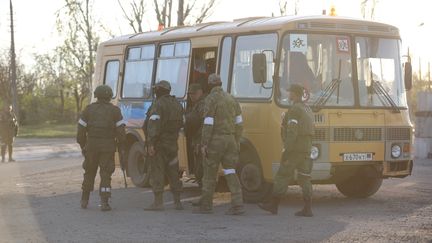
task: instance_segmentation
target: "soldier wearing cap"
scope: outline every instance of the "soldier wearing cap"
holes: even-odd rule
[[[202,190],[202,195],[200,201],[200,207],[193,213],[204,213],[202,214],[212,213],[213,203],[213,194],[215,189],[218,169],[221,163],[226,180],[231,193],[231,208],[225,213],[231,215],[242,215],[244,211],[241,186],[235,170],[236,165],[239,159],[240,141],[243,127],[243,123],[240,105],[231,95],[223,91],[220,77],[215,74],[211,74],[208,79],[210,94],[205,98],[204,113],[204,122],[202,130],[201,144],[202,144],[201,150],[205,158],[203,163],[204,171]]]
[[[312,137],[314,130],[312,115],[312,111],[307,105],[302,102],[302,97],[304,92],[304,88],[297,84],[292,84],[288,90],[290,99],[293,103],[289,111],[285,112],[282,120],[281,129],[281,135],[284,147],[281,158],[280,166],[274,179],[274,184],[272,194],[272,198],[267,202],[258,204],[258,207],[277,215],[280,198],[284,196],[287,190],[288,184],[294,177],[295,170],[297,170],[297,183],[301,186],[304,200],[304,206],[302,210],[294,214],[297,216],[312,217],[311,204],[312,188],[311,179],[312,161],[310,158],[310,154],[312,143]]]
[[[81,206],[83,209],[87,208],[90,193],[94,188],[94,180],[99,166],[100,170],[100,176],[101,178],[99,192],[101,200],[101,211],[109,211],[111,208],[108,202],[111,195],[111,176],[115,169],[114,158],[116,147],[121,151],[124,149],[125,141],[125,133],[123,117],[119,108],[110,103],[113,93],[111,88],[106,85],[100,85],[94,90],[94,95],[97,99],[97,101],[87,106],[82,113],[78,123],[77,140],[82,150],[82,154],[86,157],[83,166],[85,171],[82,186],[82,191]]]
[[[143,128],[147,141],[147,151],[150,167],[150,182],[154,195],[154,202],[144,210],[159,211],[164,210],[163,203],[163,195],[165,183],[165,177],[169,179],[170,188],[174,196],[175,209],[179,210],[183,209],[180,199],[180,195],[182,187],[182,183],[179,179],[179,165],[177,156],[178,146],[177,142],[180,130],[183,125],[183,108],[174,96],[170,96],[171,86],[168,81],[162,80],[156,84],[153,88],[156,97],[148,111],[146,121]]]
[[[185,125],[187,137],[191,140],[191,147],[193,148],[194,168],[194,174],[197,181],[200,186],[202,184],[203,170],[202,159],[203,161],[202,154],[200,148],[201,143],[202,127],[204,119],[204,113],[205,97],[202,86],[198,83],[190,85],[188,92],[191,102],[191,108],[186,111],[185,118]]]

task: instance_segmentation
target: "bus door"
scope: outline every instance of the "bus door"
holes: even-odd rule
[[[216,67],[217,42],[217,38],[210,38],[206,37],[192,40],[192,50],[190,70],[189,81],[189,86],[192,84],[197,83],[201,84],[205,96],[208,92],[207,87],[207,79],[210,74],[215,73]],[[186,129],[186,138],[187,152],[189,173],[193,173],[194,169],[194,158],[193,153],[194,149],[192,145],[192,134],[194,133],[193,128],[189,129]],[[194,105],[190,97],[187,98],[186,111],[188,112]]]

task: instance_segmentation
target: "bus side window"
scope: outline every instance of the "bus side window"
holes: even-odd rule
[[[104,85],[105,84],[109,86],[110,86],[113,92],[113,96],[114,98],[117,94],[117,87],[119,75],[119,70],[120,62],[117,60],[109,60],[111,61],[107,61],[105,69]]]

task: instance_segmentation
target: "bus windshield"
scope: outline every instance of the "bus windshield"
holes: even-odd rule
[[[315,105],[319,101],[321,106],[354,106],[354,92],[352,78],[352,66],[350,40],[349,36],[337,35],[315,34],[300,34],[292,33],[284,36],[281,56],[280,69],[279,102],[283,105],[289,105],[288,94],[286,90],[290,85],[296,83],[301,85],[307,89],[303,98],[310,105]],[[321,102],[324,98],[326,102]]]
[[[407,104],[404,85],[402,81],[402,74],[399,51],[399,40],[395,39],[388,39],[372,37],[356,37],[357,63],[359,90],[360,106],[375,107],[383,106],[387,107],[391,105],[391,100],[397,106],[406,108]],[[374,87],[382,87],[382,92],[377,92],[377,88]],[[385,95],[390,98],[385,99]]]

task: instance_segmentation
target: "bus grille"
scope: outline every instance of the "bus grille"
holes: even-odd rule
[[[389,140],[410,140],[410,128],[387,128],[386,133],[386,139]]]
[[[314,131],[314,135],[312,139],[316,141],[327,141],[328,139],[328,129],[324,128],[316,128]]]
[[[399,161],[397,162],[390,162],[389,165],[389,171],[392,172],[400,171],[404,171],[408,170],[408,161]]]
[[[382,138],[382,132],[381,128],[334,128],[334,141],[380,141]]]

